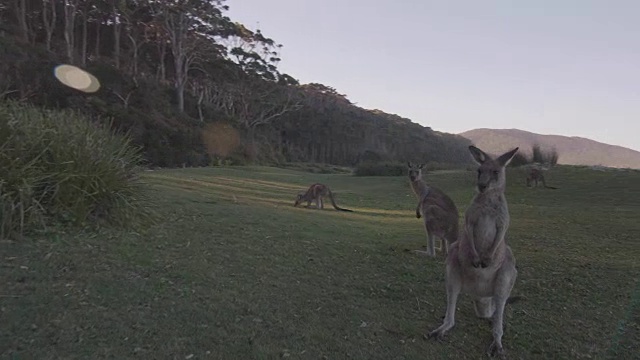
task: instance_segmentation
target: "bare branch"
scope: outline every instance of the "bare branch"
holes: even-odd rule
[[[130,98],[134,91],[134,90],[131,91],[124,97],[120,94],[114,90],[111,91],[123,102],[123,104],[124,108],[128,108]]]

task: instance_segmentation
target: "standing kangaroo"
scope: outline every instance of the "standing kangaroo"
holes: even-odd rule
[[[422,174],[423,164],[418,165],[414,165],[408,162],[408,171],[411,187],[418,198],[418,204],[416,210],[416,217],[419,218],[422,216],[425,230],[427,234],[427,250],[426,255],[435,257],[435,238],[437,237],[441,239],[444,255],[448,254],[449,246],[456,241],[458,236],[459,216],[458,210],[452,199],[440,190],[434,187],[428,186],[422,178]],[[425,252],[420,250],[415,250],[416,253],[425,254]]]
[[[505,235],[509,226],[510,218],[506,199],[504,194],[506,183],[505,167],[517,152],[518,147],[494,159],[473,145],[468,148],[476,162],[480,165],[477,171],[477,193],[465,213],[464,229],[459,240],[451,246],[446,262],[445,280],[447,297],[446,315],[441,326],[429,333],[429,337],[440,339],[453,327],[457,300],[461,292],[469,294],[474,297],[475,312],[478,317],[492,319],[493,341],[487,352],[492,355],[504,355],[502,342],[504,309],[506,304],[517,299],[509,297],[517,276],[516,264],[511,248],[505,243]]]

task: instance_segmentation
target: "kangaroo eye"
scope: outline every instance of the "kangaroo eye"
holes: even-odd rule
[[[499,172],[494,170],[493,173],[493,175],[497,177],[499,173]]]

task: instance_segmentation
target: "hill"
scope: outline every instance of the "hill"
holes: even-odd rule
[[[618,168],[640,168],[640,152],[619,146],[602,143],[586,138],[555,135],[546,135],[529,132],[517,129],[493,129],[481,128],[464,132],[459,134],[481,148],[494,153],[502,152],[514,147],[519,146],[529,152],[533,144],[537,143],[544,149],[555,148],[559,154],[559,164],[576,165],[597,165]]]

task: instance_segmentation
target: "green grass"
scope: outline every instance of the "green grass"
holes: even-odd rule
[[[490,324],[475,317],[470,297],[461,296],[456,325],[443,343],[424,340],[423,335],[438,326],[445,311],[444,267],[442,258],[429,259],[404,251],[425,245],[423,227],[414,212],[416,200],[405,177],[357,177],[344,174],[319,174],[275,168],[241,167],[152,171],[144,176],[154,186],[163,222],[143,234],[103,230],[99,233],[47,234],[29,240],[0,242],[0,354],[5,358],[165,358],[268,359],[284,357],[300,359],[438,359],[481,358],[491,340]],[[526,300],[507,307],[504,345],[511,358],[633,358],[640,347],[640,172],[602,172],[559,166],[547,174],[549,184],[560,190],[527,189],[520,169],[509,169],[507,194],[512,220],[507,236],[517,260],[519,274],[513,293],[526,296]],[[293,208],[294,194],[316,181],[328,183],[337,195],[338,204],[356,213]],[[427,174],[430,182],[450,194],[462,213],[472,198],[473,173],[468,171],[441,171]]]

